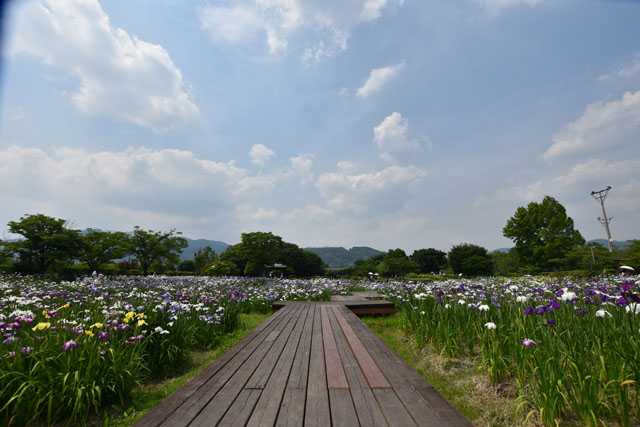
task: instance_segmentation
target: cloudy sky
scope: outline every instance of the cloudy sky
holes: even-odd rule
[[[299,246],[371,246],[378,249],[435,247],[444,250],[465,241],[493,249],[510,245],[501,230],[516,208],[550,195],[562,203],[586,239],[606,237],[597,217],[603,214],[590,192],[612,186],[606,204],[614,240],[640,237],[640,0],[201,0],[186,2],[174,0],[14,0],[5,15],[0,87],[0,229],[7,238],[7,222],[35,212],[66,219],[77,228],[179,230],[189,237],[239,242],[241,232],[270,231]]]

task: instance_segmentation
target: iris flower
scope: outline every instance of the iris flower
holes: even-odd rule
[[[76,342],[73,340],[68,340],[70,341],[66,341],[62,346],[62,348],[64,351],[68,351],[68,350],[77,348],[77,342]]]
[[[533,345],[538,348],[538,344],[534,341],[530,339],[526,338],[525,338],[521,340],[522,345],[526,347],[531,347],[529,346]]]

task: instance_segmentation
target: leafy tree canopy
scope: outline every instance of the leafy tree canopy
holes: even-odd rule
[[[546,196],[541,203],[532,202],[526,207],[519,207],[503,229],[503,235],[515,242],[515,248],[521,263],[535,267],[540,270],[558,270],[565,262],[565,257],[569,251],[585,242],[579,231],[575,230],[573,220],[566,215],[566,209],[560,203],[550,196]]]
[[[414,251],[410,258],[413,262],[417,264],[421,273],[429,274],[430,273],[438,273],[444,266],[447,260],[446,253],[442,251],[432,248],[420,249]]]
[[[206,269],[212,265],[218,258],[218,256],[211,246],[206,246],[199,249],[194,253],[193,260],[194,266],[194,270],[196,274],[201,274],[205,273]]]
[[[126,255],[127,251],[126,243],[127,239],[126,233],[120,232],[107,232],[88,229],[86,234],[81,236],[79,250],[76,257],[87,264],[90,270],[97,271],[101,269],[103,265],[120,258]]]
[[[21,235],[24,239],[13,242],[4,243],[6,247],[19,257],[20,263],[23,269],[28,272],[32,271],[41,274],[46,273],[56,261],[67,261],[71,259],[79,246],[79,230],[69,229],[67,221],[62,219],[58,219],[41,214],[21,216],[20,221],[10,221],[8,224],[10,233]]]
[[[488,253],[486,248],[477,245],[464,243],[453,247],[448,254],[449,263],[452,269],[455,274],[462,274],[467,276],[491,275],[493,268],[491,256]]]
[[[182,234],[173,229],[167,232],[163,232],[150,230],[146,231],[136,226],[128,241],[129,252],[137,259],[142,269],[144,275],[148,274],[150,268],[153,263],[167,261],[177,265],[178,259],[178,255],[187,245],[187,241],[176,235]]]

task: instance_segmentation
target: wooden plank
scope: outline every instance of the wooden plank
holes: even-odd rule
[[[189,400],[179,407],[167,418],[163,424],[170,425],[185,425],[195,418],[201,410],[220,390],[233,376],[238,369],[240,369],[247,360],[254,356],[255,352],[264,346],[266,337],[274,330],[280,330],[290,317],[295,313],[295,309],[292,307],[284,309],[279,317],[266,328],[263,329],[258,336],[234,355],[234,356],[229,362],[194,393]]]
[[[371,356],[338,309],[334,306],[333,310],[334,314],[351,349],[353,354],[361,369],[371,389],[372,388],[391,388],[391,386]]]
[[[315,311],[319,310],[319,306],[312,304],[309,308],[303,329],[292,365],[291,371],[288,379],[287,386],[281,405],[276,423],[277,426],[298,427],[302,426],[305,416],[305,402],[307,390],[307,379],[308,379],[312,337]]]
[[[328,389],[348,389],[349,387],[339,354],[337,348],[333,332],[327,313],[327,307],[323,306],[321,310],[322,333],[324,349],[325,363],[326,367],[327,385]]]
[[[230,349],[228,350],[200,372],[178,390],[170,395],[157,405],[133,425],[137,427],[156,426],[161,424],[179,409],[190,405],[190,400],[201,388],[206,383],[212,378],[232,360],[236,355],[243,351],[247,351],[255,341],[259,342],[261,333],[265,330],[270,330],[286,314],[286,310],[274,314],[259,325],[251,332]]]
[[[363,374],[342,332],[335,334],[337,346],[345,369],[346,374],[350,387],[351,397],[358,419],[359,425],[365,427],[382,427],[387,425],[378,403]],[[334,316],[329,316],[334,330],[340,330],[340,326]]]
[[[303,306],[296,306],[291,311],[292,315],[286,318],[287,321],[281,324],[281,332],[276,340],[270,342],[265,339],[256,350],[229,379],[220,389],[218,393],[209,401],[206,404],[190,424],[195,427],[200,426],[209,426],[217,424],[225,414],[228,409],[232,406],[240,392],[248,381],[262,364],[263,369],[268,369],[272,359],[265,358],[272,347],[279,353],[282,347],[288,338],[295,322],[293,320],[298,318],[299,313],[303,310]],[[237,404],[242,405],[241,401]],[[265,364],[261,363],[266,360]]]
[[[358,419],[351,396],[349,389],[329,389],[329,396],[331,416],[332,426],[335,427],[351,427],[359,425]]]
[[[292,366],[293,361],[308,314],[311,309],[311,305],[306,305],[303,309],[286,344],[268,381],[265,385],[263,391],[250,419],[246,425],[250,427],[259,426],[273,426],[276,421]],[[251,384],[250,380],[246,388]]]
[[[371,330],[354,315],[345,308],[341,308],[342,314],[377,362],[380,368],[400,400],[415,420],[433,426],[471,426],[472,424],[457,411],[444,399],[440,400],[434,396],[433,399],[425,399],[424,395],[440,395],[422,376],[416,372]],[[438,402],[438,406],[432,406],[430,401]],[[439,405],[446,402],[445,406]]]
[[[322,331],[320,306],[315,310],[312,335],[306,400],[304,418],[304,423],[305,427],[324,427],[329,426],[331,422],[330,417],[328,392],[327,388],[324,355]]]
[[[382,409],[382,411],[389,426],[396,427],[403,427],[416,426],[416,423],[398,397],[393,389],[374,389],[373,392]],[[421,420],[420,425],[429,426],[433,425],[430,419],[426,418]]]
[[[244,403],[236,405],[234,401],[234,403],[224,415],[218,426],[245,426],[248,419],[251,415],[256,403],[261,395],[262,391],[258,389],[243,389],[237,397],[236,402],[242,402]]]

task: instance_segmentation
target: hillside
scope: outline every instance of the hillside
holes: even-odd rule
[[[321,257],[324,263],[333,268],[344,268],[353,266],[356,260],[367,259],[384,252],[368,247],[354,247],[348,250],[343,247],[307,247],[306,250],[314,253]]]
[[[219,255],[226,250],[229,245],[223,242],[219,241],[203,239],[196,239],[198,240],[190,239],[185,237],[185,240],[187,240],[188,246],[182,250],[184,251],[180,255],[180,260],[189,260],[193,259],[194,253],[199,249],[209,246]]]

